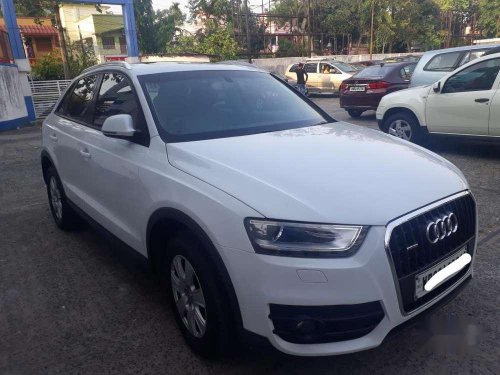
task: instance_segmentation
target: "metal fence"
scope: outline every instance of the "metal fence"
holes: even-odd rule
[[[64,92],[71,80],[51,80],[47,81],[30,81],[30,82],[36,117],[38,119],[43,119],[49,114],[55,104]]]

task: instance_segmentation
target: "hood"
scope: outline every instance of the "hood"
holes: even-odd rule
[[[169,161],[172,165],[228,193],[268,218],[300,221],[348,224],[382,225],[399,216],[467,188],[467,183],[458,169],[441,157],[413,144],[370,129],[339,122],[331,124],[254,135],[169,144],[167,148]]]

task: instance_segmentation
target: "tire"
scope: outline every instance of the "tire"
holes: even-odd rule
[[[47,192],[49,204],[53,219],[58,227],[63,230],[67,230],[76,229],[81,222],[79,217],[69,205],[60,179],[54,167],[52,166],[47,169],[45,177],[47,182]]]
[[[402,112],[397,112],[388,117],[384,122],[383,128],[382,130],[387,133],[396,137],[418,144],[423,142],[425,136],[424,132],[421,127],[414,115],[406,112],[400,111]]]
[[[350,109],[346,111],[348,112],[348,114],[353,118],[358,118],[362,115],[363,111],[362,110]]]
[[[195,353],[206,358],[215,358],[222,357],[234,352],[237,341],[237,332],[235,328],[234,317],[229,307],[227,293],[223,282],[217,278],[215,267],[201,244],[194,240],[192,234],[187,233],[181,234],[167,242],[167,253],[164,258],[162,271],[170,300],[177,324],[181,331],[186,342]],[[188,274],[193,275],[190,281]],[[186,278],[182,277],[183,271]]]

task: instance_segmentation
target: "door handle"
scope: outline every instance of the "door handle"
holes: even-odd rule
[[[479,98],[474,100],[476,101],[474,102],[481,103],[485,103],[489,102],[489,99],[487,98]]]
[[[56,142],[58,141],[58,139],[56,134],[52,134],[48,137],[53,141]]]
[[[81,151],[80,149],[80,154],[82,157],[86,159],[90,159],[91,155],[88,151],[89,150],[82,149]]]

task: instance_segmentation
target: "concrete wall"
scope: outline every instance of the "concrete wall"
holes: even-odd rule
[[[267,70],[271,72],[284,74],[287,67],[291,64],[300,62],[304,62],[309,58],[303,57],[286,57],[284,58],[278,58],[256,59],[252,60],[255,65],[259,67]],[[343,55],[327,56],[315,57],[315,59],[323,58],[330,59],[334,59],[339,61],[348,62],[356,62],[370,60],[370,54],[364,55]],[[373,54],[372,60],[379,60],[390,57],[398,57],[407,55],[411,54],[403,53],[394,53],[392,54]],[[416,55],[415,53],[410,55]]]
[[[19,71],[17,66],[13,64],[8,64],[0,63],[0,130],[14,129],[28,124],[35,119],[34,109],[30,90],[26,74]]]

